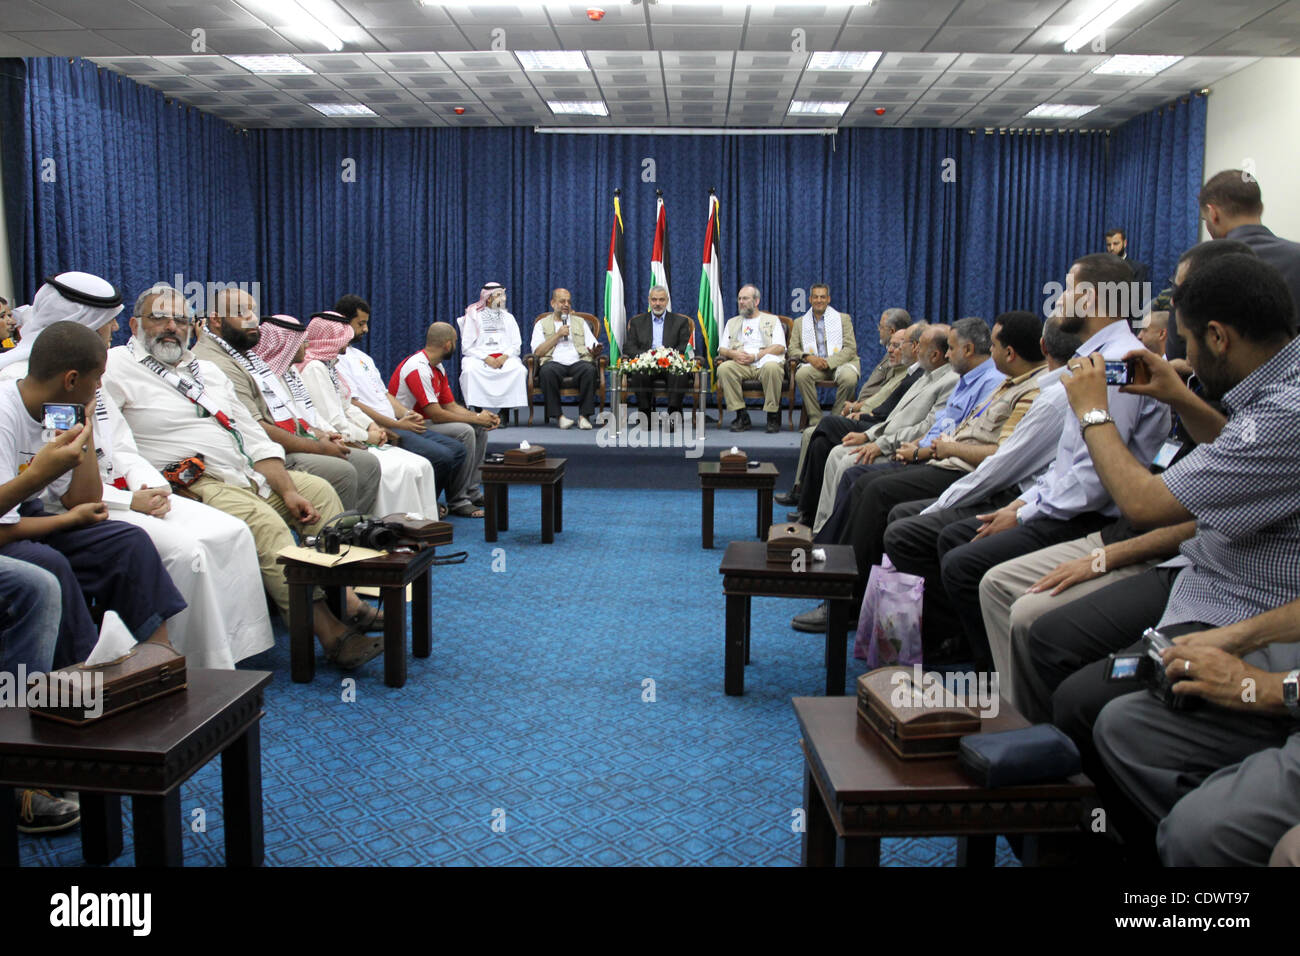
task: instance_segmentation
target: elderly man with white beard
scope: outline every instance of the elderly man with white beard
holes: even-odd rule
[[[140,456],[133,437],[115,403],[100,389],[97,393],[93,414],[95,450],[110,520],[132,523],[147,532],[175,585],[188,606],[168,621],[169,639],[194,667],[231,669],[240,660],[271,648],[274,642],[265,602],[228,602],[228,593],[258,586],[257,558],[253,540],[245,524],[201,503],[173,496],[167,480]],[[68,319],[98,332],[108,349],[122,306],[106,308],[69,299],[54,286],[46,284],[27,313],[28,338],[25,345],[0,372],[0,380],[26,376],[30,349],[53,320]],[[46,494],[44,505],[51,513],[62,509],[57,500]],[[87,288],[95,276],[69,280]]]
[[[466,405],[484,409],[502,409],[526,406],[528,402],[527,387],[527,372],[520,359],[521,337],[515,317],[506,310],[506,289],[497,282],[489,282],[483,287],[478,301],[470,305],[459,320],[462,342],[462,365],[460,381]]]
[[[191,324],[181,292],[159,283],[138,296],[130,324],[133,335],[128,344],[109,350],[104,389],[120,408],[146,461],[165,473],[179,492],[244,521],[254,538],[264,587],[287,622],[289,614],[289,588],[276,558],[281,549],[294,543],[288,522],[310,535],[343,510],[337,495],[322,478],[285,469],[283,449],[272,443],[235,394],[233,384],[214,364],[199,359],[186,349]],[[381,653],[382,641],[365,633],[359,624],[343,624],[328,608],[321,594],[316,594],[313,606],[313,627],[329,661],[351,670]],[[347,596],[350,619],[362,617],[368,609],[350,590]],[[230,593],[228,601],[258,600],[256,595]]]

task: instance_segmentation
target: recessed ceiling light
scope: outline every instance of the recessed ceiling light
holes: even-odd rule
[[[1183,56],[1125,55],[1114,55],[1091,71],[1096,74],[1104,74],[1146,76],[1158,74],[1183,59]]]
[[[283,55],[231,55],[226,58],[255,74],[314,74],[314,71],[291,56]]]
[[[547,101],[548,106],[555,115],[581,115],[608,116],[608,106],[602,101]]]
[[[848,107],[848,102],[842,101],[802,101],[796,100],[791,103],[788,112],[792,114],[805,114],[842,116]]]
[[[314,109],[326,116],[373,116],[377,115],[373,110],[363,104],[349,103],[322,103],[320,104],[311,104]]]
[[[1098,105],[1079,105],[1044,103],[1035,107],[1025,114],[1025,118],[1042,118],[1065,119],[1079,118],[1096,109]]]
[[[859,71],[866,72],[872,70],[882,54],[878,51],[867,51],[865,52],[821,52],[813,53],[808,64],[808,70],[829,71]]]
[[[1145,0],[1115,0],[1100,11],[1091,19],[1087,21],[1064,43],[1065,52],[1076,52],[1096,38],[1104,34],[1105,30],[1141,4]]]
[[[582,72],[588,71],[586,59],[581,51],[517,51],[516,55],[524,69],[530,71],[559,71]]]

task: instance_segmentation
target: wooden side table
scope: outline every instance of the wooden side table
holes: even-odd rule
[[[774,488],[780,473],[774,463],[762,462],[755,468],[749,468],[742,472],[725,472],[720,469],[720,462],[699,462],[698,472],[702,493],[702,511],[701,515],[702,541],[704,549],[713,549],[714,511],[714,492],[719,489],[757,489],[757,515],[756,536],[765,541],[771,524]]]
[[[289,625],[292,681],[300,683],[312,682],[315,672],[315,640],[312,622],[313,588],[376,587],[380,589],[384,618],[384,663],[385,685],[392,687],[402,687],[407,678],[405,608],[405,595],[408,584],[412,589],[411,616],[412,652],[415,657],[427,658],[431,652],[430,571],[436,552],[436,548],[429,547],[413,552],[391,552],[379,557],[329,568],[282,557],[277,559],[284,567],[290,591]],[[344,606],[337,598],[333,603],[340,609]]]
[[[805,828],[802,839],[802,861],[805,866],[878,866],[882,837],[958,836],[958,865],[993,866],[997,834],[1078,833],[1096,789],[1082,774],[1060,782],[991,789],[976,784],[959,768],[956,757],[904,760],[897,757],[872,729],[862,725],[856,714],[856,697],[840,698],[795,697],[792,702],[803,735]],[[989,733],[1029,726],[1023,717],[1002,699],[997,716],[983,719],[981,732]]]
[[[804,557],[803,570],[796,570],[789,564],[769,564],[766,559],[766,542],[733,542],[728,545],[720,566],[726,598],[724,688],[727,695],[741,695],[744,691],[744,665],[749,662],[751,596],[764,596],[825,600],[828,604],[828,628],[825,641],[826,691],[828,695],[845,695],[847,660],[847,639],[850,626],[851,603],[858,576],[856,561],[852,547],[847,545],[818,546],[826,551],[826,561],[814,563],[811,554]]]
[[[531,464],[484,464],[482,468],[482,482],[484,497],[484,529],[486,542],[496,542],[498,529],[508,531],[508,490],[511,485],[541,485],[541,543],[553,543],[555,533],[562,532],[563,482],[567,458],[546,458]]]
[[[227,866],[261,866],[264,854],[259,720],[263,714],[263,691],[271,678],[270,672],[190,669],[187,689],[80,728],[30,716],[25,709],[0,710],[0,864],[18,865],[15,799],[8,788],[54,788],[80,793],[82,850],[86,863],[106,864],[117,858],[123,850],[121,795],[131,795],[134,819],[135,862],[139,866],[178,866],[182,864],[180,786],[218,753],[221,757],[225,842]]]

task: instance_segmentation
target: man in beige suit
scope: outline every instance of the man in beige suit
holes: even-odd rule
[[[911,387],[885,421],[863,432],[853,432],[845,436],[842,444],[831,451],[826,463],[813,524],[814,530],[820,530],[834,508],[836,490],[843,472],[854,465],[871,463],[882,456],[887,459],[904,442],[914,441],[926,435],[939,411],[944,408],[960,377],[947,361],[949,325],[937,324],[926,330],[917,356],[924,373]]]
[[[723,360],[716,370],[727,410],[734,412],[735,418],[730,430],[734,432],[750,430],[752,423],[744,401],[742,382],[756,379],[761,382],[767,419],[766,432],[777,433],[780,427],[780,390],[784,375],[785,333],[778,317],[758,310],[760,294],[756,286],[748,284],[740,288],[738,295],[739,314],[727,320],[717,355]]]
[[[809,424],[816,425],[823,416],[815,382],[832,376],[837,390],[831,413],[839,414],[846,401],[852,396],[860,375],[860,366],[851,317],[830,307],[830,289],[825,283],[816,283],[810,290],[811,309],[793,323],[788,351],[791,357],[802,361],[795,373],[795,383],[801,394]]]

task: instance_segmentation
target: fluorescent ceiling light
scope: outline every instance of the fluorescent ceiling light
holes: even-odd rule
[[[231,55],[226,58],[251,72],[258,74],[314,74],[314,71],[291,56],[283,55]]]
[[[515,54],[526,71],[556,71],[587,72],[588,67],[584,54],[580,51],[519,51]]]
[[[323,103],[319,104],[311,104],[314,109],[324,115],[337,117],[342,116],[373,116],[378,115],[366,105],[353,103]]]
[[[867,7],[874,5],[874,0],[867,2],[860,0],[663,0],[679,7],[698,6],[712,8],[722,7],[731,8],[753,7],[762,9],[775,7],[821,9],[828,7],[860,6]],[[418,0],[419,5],[455,9],[488,8],[504,6],[502,0]],[[511,0],[509,6],[524,9],[574,7],[573,0]]]
[[[788,112],[792,114],[808,114],[842,116],[848,108],[848,102],[836,101],[826,101],[796,100],[791,103]]]
[[[1026,118],[1072,119],[1081,117],[1096,109],[1098,105],[1079,105],[1044,103],[1035,107],[1025,114]]]
[[[608,106],[602,101],[547,101],[548,106],[555,115],[577,115],[608,116]]]
[[[813,53],[808,64],[808,70],[827,71],[861,71],[866,72],[872,70],[882,54],[878,51],[867,51],[865,52],[821,52]]]
[[[1144,0],[1114,0],[1095,16],[1080,27],[1064,44],[1064,51],[1069,52],[1076,52],[1100,35],[1113,24],[1141,4]]]
[[[1184,58],[1179,56],[1119,55],[1114,55],[1091,71],[1095,74],[1104,74],[1146,76],[1158,74]]]

